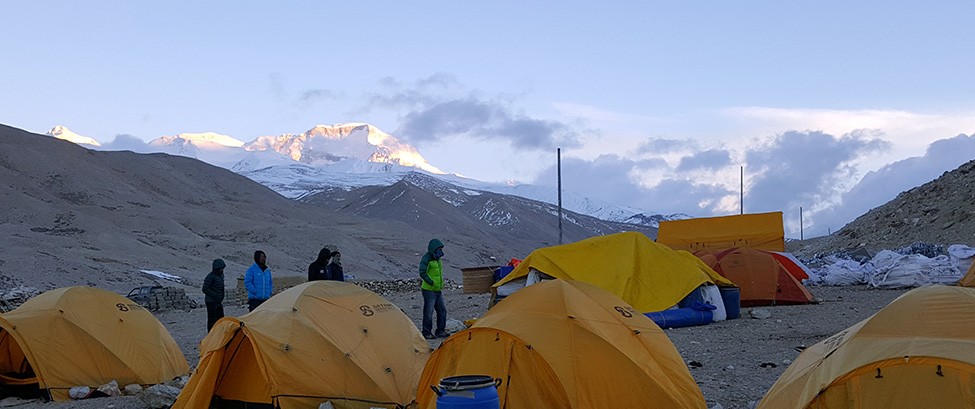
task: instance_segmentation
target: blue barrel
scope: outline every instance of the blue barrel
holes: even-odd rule
[[[656,312],[645,313],[645,315],[655,322],[660,328],[673,328],[710,324],[713,318],[713,314],[711,310],[703,310],[692,308],[677,308]]]
[[[722,300],[725,306],[727,314],[727,319],[736,319],[740,317],[740,289],[737,287],[730,287],[720,286],[719,288]]]
[[[484,375],[463,375],[442,378],[439,387],[431,387],[438,396],[436,403],[436,409],[500,409],[500,403],[497,388],[500,383],[500,379],[496,380]]]

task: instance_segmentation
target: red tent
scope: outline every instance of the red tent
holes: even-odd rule
[[[698,250],[694,254],[715,271],[740,287],[741,306],[746,307],[751,306],[793,304],[805,304],[811,302],[813,298],[812,294],[801,284],[801,280],[809,278],[807,272],[799,263],[788,255],[783,253],[745,248],[732,248],[728,249],[710,249]]]

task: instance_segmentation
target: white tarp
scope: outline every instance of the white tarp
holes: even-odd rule
[[[906,255],[887,250],[881,251],[871,259],[863,263],[834,256],[827,257],[823,266],[812,270],[808,283],[812,285],[826,285],[835,286],[865,284],[879,288],[906,288],[937,284],[953,284],[961,278],[975,257],[975,248],[962,245],[951,245],[948,250],[949,255],[941,255],[931,258],[918,254]]]

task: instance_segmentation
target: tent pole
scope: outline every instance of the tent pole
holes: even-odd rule
[[[740,166],[740,214],[744,215],[743,214],[743,166],[744,165]]]

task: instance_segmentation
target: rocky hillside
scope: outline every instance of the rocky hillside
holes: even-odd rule
[[[804,242],[792,243],[792,247],[801,255],[809,256],[819,253],[828,253],[833,251],[862,248],[873,251],[884,249],[899,249],[918,242],[943,245],[960,244],[975,246],[975,171],[975,159],[952,171],[944,173],[941,177],[902,193],[889,202],[868,212],[829,236]]]

